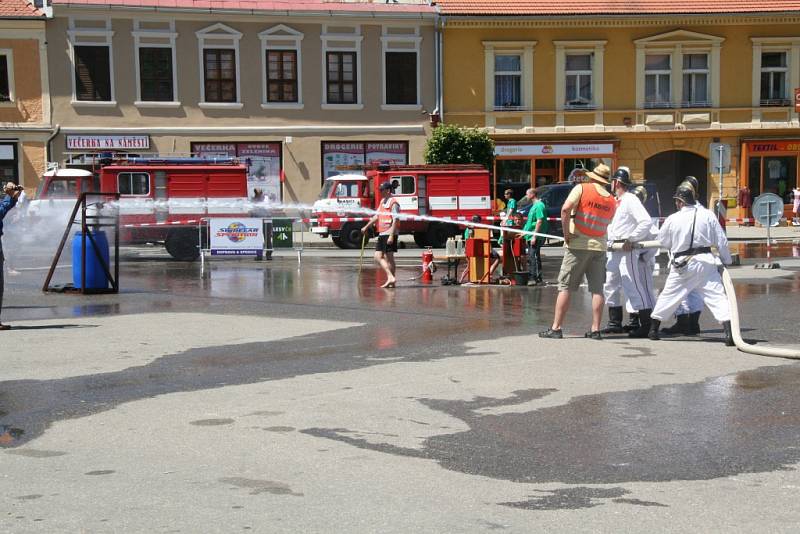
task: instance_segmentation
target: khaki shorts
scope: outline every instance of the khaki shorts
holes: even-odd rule
[[[606,252],[566,248],[558,278],[558,291],[577,291],[585,275],[588,282],[589,292],[595,294],[603,294],[606,272]]]

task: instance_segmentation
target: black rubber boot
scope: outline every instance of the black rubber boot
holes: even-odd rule
[[[633,312],[629,314],[629,323],[623,326],[623,330],[626,332],[630,332],[634,330],[637,330],[640,326],[639,316],[638,312]]]
[[[656,319],[651,319],[651,325],[649,333],[648,338],[655,341],[661,339],[659,333],[661,321]]]
[[[607,327],[599,331],[603,334],[618,334],[624,332],[622,324],[623,316],[623,310],[622,306],[608,307],[609,320]]]
[[[724,330],[725,338],[725,342],[726,346],[730,346],[731,347],[736,345],[733,339],[732,333],[731,322],[729,321],[723,321],[722,324]]]
[[[680,314],[676,316],[676,323],[670,327],[664,328],[662,333],[669,334],[689,335],[690,315],[688,314]]]
[[[629,332],[629,337],[634,338],[644,338],[648,337],[650,330],[651,324],[651,320],[650,316],[653,309],[644,309],[638,311],[639,315],[640,327],[636,330]]]
[[[697,311],[689,314],[688,335],[696,335],[701,332],[699,322],[701,312]]]

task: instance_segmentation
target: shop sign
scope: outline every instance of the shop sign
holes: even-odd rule
[[[238,157],[247,168],[248,184],[248,197],[254,198],[256,189],[261,191],[263,198],[271,202],[281,202],[281,143],[277,142],[267,143],[212,143],[191,143],[192,154],[202,157]]]
[[[748,152],[753,153],[776,152],[800,152],[800,140],[777,141],[769,140],[763,140],[765,141],[748,142],[746,144]]]
[[[66,145],[68,150],[107,150],[122,149],[126,150],[131,149],[150,149],[149,135],[132,135],[128,136],[112,135],[66,135]]]
[[[379,164],[405,165],[408,161],[408,142],[322,142],[323,176],[325,178],[344,173],[338,167]]]
[[[262,220],[258,218],[229,219],[225,218],[211,218],[209,222],[210,250],[212,255],[256,255],[262,253],[264,246],[264,241]]]
[[[511,156],[584,156],[614,154],[614,147],[612,143],[589,143],[585,144],[548,144],[526,145],[495,145],[495,156],[502,156],[506,157]]]
[[[800,113],[800,88],[795,88],[794,91],[794,99],[795,107],[794,105],[795,111],[796,113]]]

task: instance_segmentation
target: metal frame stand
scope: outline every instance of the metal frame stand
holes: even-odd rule
[[[76,203],[49,270],[42,288],[42,292],[51,292],[57,290],[51,286],[51,282],[64,248],[75,221],[79,209],[81,213],[80,224],[82,237],[81,242],[81,288],[75,288],[70,285],[57,289],[60,291],[77,294],[98,294],[119,293],[119,210],[114,210],[113,215],[101,215],[100,210],[104,199],[112,199],[119,202],[120,194],[116,193],[82,193]],[[112,277],[110,267],[100,255],[96,255],[111,286],[110,288],[86,288],[86,263],[87,249],[86,240],[87,236],[95,252],[100,249],[90,230],[108,227],[114,228],[114,273]],[[87,214],[88,206],[93,206],[98,210],[92,214]],[[98,198],[101,200],[90,203],[86,200],[90,197]]]

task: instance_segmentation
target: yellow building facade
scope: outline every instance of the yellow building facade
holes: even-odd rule
[[[445,11],[441,22],[443,37],[443,121],[487,129],[496,141],[495,187],[499,191],[510,186],[519,196],[525,188],[568,179],[575,169],[590,168],[600,162],[630,168],[634,179],[655,182],[665,211],[671,211],[671,194],[685,175],[694,175],[701,181],[701,200],[711,203],[719,197],[720,175],[715,158],[731,164],[722,171],[722,195],[733,208],[728,216],[747,217],[745,187],[752,198],[765,191],[781,195],[790,210],[792,190],[799,186],[800,133],[794,93],[800,86],[800,14],[758,15],[583,17],[536,17],[448,16]]]
[[[49,93],[47,79],[45,16],[30,5],[20,4],[19,12],[0,16],[0,180],[4,183],[10,181],[34,189],[46,168],[46,149],[48,140],[52,134]]]

